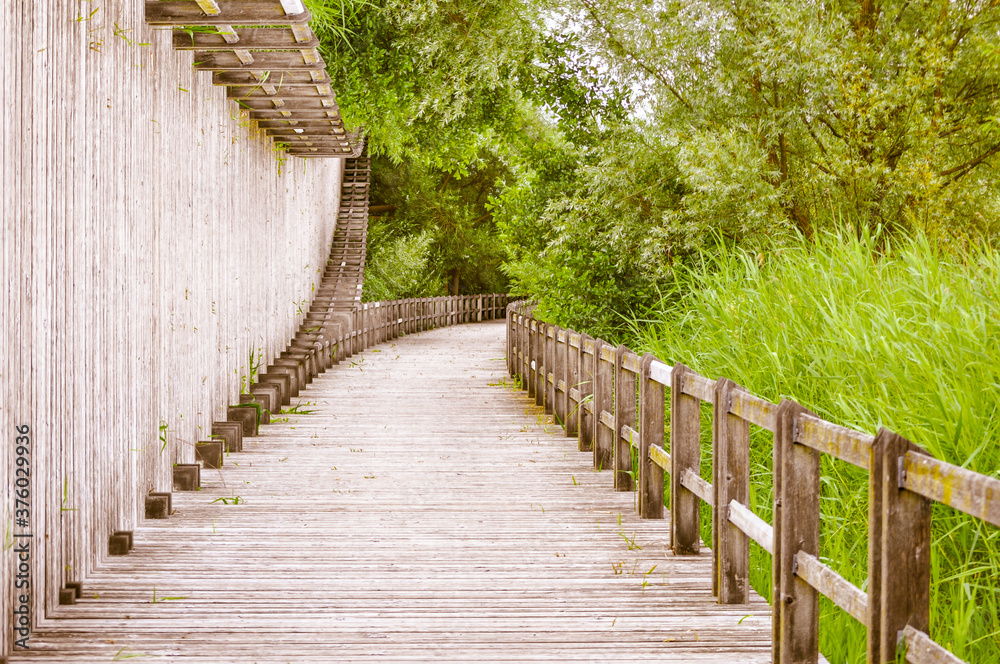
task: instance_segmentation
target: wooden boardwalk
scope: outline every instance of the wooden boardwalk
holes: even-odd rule
[[[751,605],[719,605],[711,595],[710,556],[675,558],[668,552],[668,522],[638,519],[631,493],[613,492],[608,476],[591,470],[591,460],[520,391],[507,388],[503,321],[436,329],[381,344],[328,370],[303,391],[298,415],[278,416],[217,471],[203,470],[201,492],[174,493],[171,519],[145,522],[135,531],[135,549],[129,556],[108,559],[84,581],[83,597],[34,629],[30,652],[16,651],[10,661],[105,662],[135,658],[143,662],[167,658],[197,662],[510,661],[585,661],[764,662],[770,660],[770,608],[754,593]]]

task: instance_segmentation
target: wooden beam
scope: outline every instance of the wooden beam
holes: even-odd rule
[[[174,28],[172,40],[174,49],[181,50],[224,49],[235,44],[244,49],[291,50],[314,49],[319,46],[319,41],[314,35],[304,42],[296,41],[295,35],[290,28],[240,28],[231,33],[217,33],[189,31],[182,28]],[[234,34],[238,41],[227,41],[226,36]]]
[[[268,129],[264,130],[266,135],[280,141],[294,141],[309,140],[342,143],[348,143],[351,137],[341,129],[313,128],[303,128],[299,134],[296,128],[287,128],[285,129]]]
[[[282,111],[276,108],[264,110],[243,108],[242,111],[246,113],[248,118],[261,120],[270,119],[278,120],[287,119],[339,119],[339,114],[336,108],[311,110],[307,109],[295,109]],[[283,115],[283,113],[291,113],[290,116]]]
[[[305,120],[297,119],[295,115],[281,120],[262,120],[258,121],[258,126],[262,129],[315,128],[327,128],[338,127],[343,128],[343,124],[341,120],[331,118],[326,120],[318,119],[309,119]]]
[[[265,68],[266,80],[276,86],[286,87],[295,86],[314,86],[320,84],[329,84],[331,81],[325,70],[287,70],[267,71]],[[242,86],[254,86],[259,84],[260,80],[255,76],[253,67],[246,70],[226,70],[213,72],[213,84],[229,86],[237,85]]]
[[[307,87],[303,86],[297,86],[293,88],[287,88],[282,85],[269,82],[252,87],[244,86],[230,86],[227,90],[227,97],[237,99],[279,97],[283,99],[298,98],[328,98],[335,101],[335,97],[327,84],[322,84],[326,91],[321,92],[314,86]],[[275,93],[268,93],[265,85],[271,86]]]
[[[331,111],[336,113],[340,110],[335,104],[325,105],[322,102],[328,99],[332,102],[333,97],[327,98],[322,97],[310,98],[294,98],[286,99],[279,94],[271,98],[251,98],[234,100],[245,110],[260,111],[275,110],[274,100],[282,100],[286,103],[281,107],[285,110],[298,110]]]
[[[208,26],[232,24],[239,25],[288,25],[308,22],[312,15],[307,11],[297,14],[287,15],[279,0],[218,0],[219,14],[208,15],[192,0],[145,0],[145,21],[151,25],[181,25]]]
[[[245,64],[231,51],[195,51],[193,67],[198,70],[220,71],[231,70],[270,70],[274,76],[274,70],[298,70],[323,69],[325,65],[321,57],[315,62],[305,62],[302,53],[295,51],[273,51],[255,52],[253,64]]]

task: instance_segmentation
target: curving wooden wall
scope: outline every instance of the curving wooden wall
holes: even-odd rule
[[[286,346],[305,312],[328,255],[339,201],[342,160],[306,160],[278,155],[263,138],[254,136],[223,89],[211,86],[210,74],[192,72],[190,54],[172,50],[170,34],[144,25],[141,0],[4,0],[0,5],[0,42],[3,106],[0,140],[2,235],[0,271],[7,286],[0,302],[3,340],[0,349],[0,476],[5,479],[3,514],[4,549],[0,556],[0,657],[11,649],[16,533],[26,530],[14,524],[15,426],[30,425],[31,602],[33,623],[43,621],[67,582],[80,581],[105,558],[112,530],[131,530],[141,523],[144,496],[149,490],[170,491],[174,462],[194,462],[193,442],[208,437],[213,420],[226,420],[226,406],[237,401],[252,351],[263,355],[264,365]]]

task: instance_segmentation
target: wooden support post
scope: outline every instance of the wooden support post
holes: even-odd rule
[[[779,647],[782,664],[816,663],[818,659],[818,594],[809,584],[795,575],[794,559],[799,550],[818,557],[819,539],[820,452],[796,443],[796,420],[799,415],[809,411],[793,401],[784,401],[779,409],[775,437],[781,456],[780,487],[775,488],[781,502],[781,524],[778,568],[779,576],[772,582],[780,585],[780,599],[778,603]]]
[[[640,405],[639,414],[639,513],[642,518],[663,518],[663,469],[649,459],[649,448],[654,444],[663,447],[665,418],[665,387],[650,378],[650,366],[656,358],[647,352],[642,358],[639,378]]]
[[[536,405],[544,408],[545,398],[545,351],[547,343],[546,324],[534,320],[534,326],[533,330],[535,343],[533,359],[535,363],[534,377],[535,381],[535,395]]]
[[[543,382],[545,394],[544,405],[544,411],[548,414],[555,414],[554,406],[555,396],[555,386],[554,382],[556,370],[555,365],[556,352],[555,351],[555,336],[558,328],[555,325],[549,324],[544,325],[544,338],[545,342],[544,351],[544,371]]]
[[[565,357],[566,376],[565,409],[566,413],[565,420],[565,433],[567,437],[580,436],[580,405],[579,398],[572,398],[573,389],[580,393],[580,365],[581,343],[574,345],[571,342],[574,336],[581,342],[583,337],[568,330],[566,334]]]
[[[883,455],[882,469],[881,556],[881,588],[878,662],[895,662],[899,634],[907,625],[926,633],[930,631],[929,619],[931,565],[931,501],[902,487],[903,458],[908,451],[930,456],[925,450],[893,432],[883,429],[878,434]]]
[[[685,374],[692,371],[683,364],[677,364],[672,370],[671,376],[670,449],[671,459],[670,482],[671,543],[674,555],[696,555],[700,553],[700,500],[694,493],[681,485],[680,478],[685,470],[700,474],[700,399],[684,394],[682,388]]]
[[[603,340],[597,339],[595,343],[594,361],[596,366],[595,387],[593,406],[594,438],[594,467],[600,470],[613,467],[613,433],[601,420],[600,415],[602,411],[613,412],[613,397],[614,365],[601,357],[601,349],[607,345]]]
[[[713,453],[715,501],[714,515],[714,532],[718,534],[714,556],[717,578],[719,602],[725,604],[743,604],[749,602],[749,537],[729,521],[729,507],[731,500],[748,507],[749,501],[749,422],[729,413],[731,392],[743,389],[730,380],[721,378],[716,384],[713,423]]]
[[[568,391],[567,370],[567,360],[568,338],[569,331],[560,327],[556,327],[554,343],[554,384],[553,388],[554,396],[554,407],[557,423],[563,427],[564,435],[568,435],[567,416]],[[560,381],[563,385],[563,390],[559,388]]]
[[[629,491],[633,490],[632,465],[632,448],[630,440],[622,436],[623,427],[628,426],[632,431],[636,429],[636,408],[637,379],[636,374],[626,369],[623,365],[624,357],[631,351],[625,346],[620,344],[616,350],[614,367],[615,377],[613,446],[614,480],[614,488],[618,491]]]
[[[580,393],[579,416],[579,438],[578,449],[584,452],[593,450],[595,437],[595,418],[587,409],[588,404],[593,409],[593,400],[596,376],[595,353],[585,351],[588,345],[593,352],[595,341],[589,335],[581,335],[580,352],[581,367],[578,382]]]

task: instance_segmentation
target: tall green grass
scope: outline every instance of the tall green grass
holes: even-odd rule
[[[987,475],[1000,476],[1000,252],[984,248],[960,257],[942,255],[922,238],[887,243],[884,238],[829,236],[812,243],[773,247],[760,253],[726,248],[678,275],[676,290],[668,294],[652,321],[636,322],[637,345],[670,363],[683,362],[707,377],[727,376],[757,395],[775,401],[791,398],[832,422],[873,434],[882,425],[916,442],[937,457]],[[996,661],[1000,646],[1000,530],[938,505],[933,514],[931,637],[970,662]],[[864,588],[867,571],[867,473],[833,460],[823,460],[821,558],[848,579]],[[833,662],[864,662],[864,627],[828,602],[823,602],[820,626],[821,651]],[[771,434],[757,431],[751,438],[752,504],[759,515],[771,520]],[[754,547],[751,584],[766,598],[770,591],[770,557]],[[706,451],[705,477],[710,466],[710,445]]]

